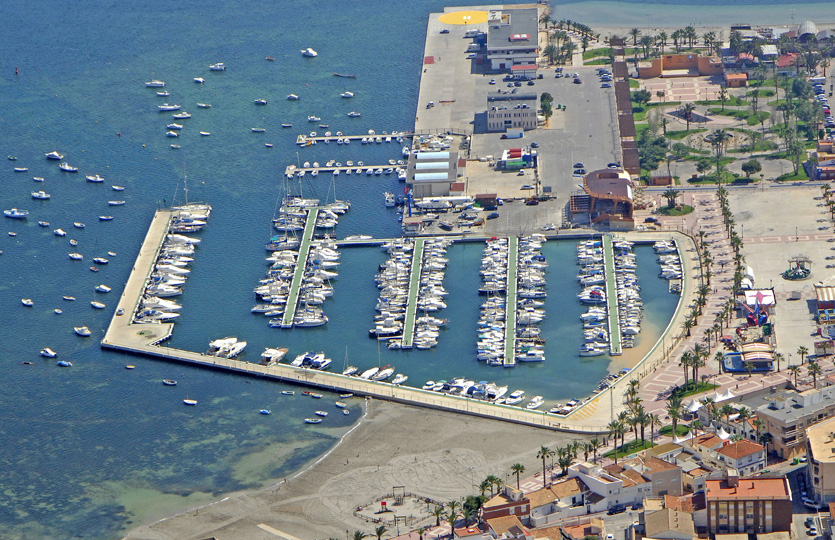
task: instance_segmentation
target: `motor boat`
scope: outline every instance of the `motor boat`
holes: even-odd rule
[[[289,100],[298,100],[300,99],[298,95],[294,94],[289,94],[286,99]]]
[[[50,348],[46,347],[40,351],[40,355],[47,358],[52,358],[57,357],[57,353]]]
[[[309,47],[305,49],[300,51],[303,56],[308,57],[314,57],[318,56],[318,53],[314,50],[313,49]]]
[[[257,105],[267,105],[267,100],[263,99],[255,99],[254,102]]]
[[[173,130],[179,130],[183,129],[183,125],[181,125],[176,123],[172,123],[168,125],[167,124],[166,129]]]
[[[348,113],[348,117],[354,118],[359,117],[361,117],[361,113],[354,111],[352,111]]]
[[[26,210],[22,210],[15,208],[13,208],[8,210],[4,210],[4,215],[9,218],[16,219],[25,219],[30,213]]]
[[[203,103],[198,102],[196,105],[200,108],[211,108],[212,106],[211,104]]]
[[[62,171],[76,173],[78,172],[78,168],[70,166],[67,162],[64,162],[59,165],[59,167]]]
[[[312,116],[308,116],[308,122],[316,122],[321,121],[321,118],[314,115],[310,115]]]
[[[196,77],[192,80],[196,83],[201,84],[205,82],[205,79],[201,77]]]
[[[225,71],[226,67],[223,63],[216,63],[209,66],[210,71]]]
[[[173,118],[178,119],[187,119],[191,118],[192,115],[189,113],[184,111],[184,112],[179,113],[172,115]]]
[[[84,337],[88,337],[92,334],[89,328],[85,326],[81,326],[79,327],[74,327],[74,332],[78,335]]]
[[[157,80],[151,80],[153,81],[146,82],[145,85],[146,87],[153,88],[165,87],[165,82]]]
[[[104,293],[108,293],[112,291],[112,288],[109,287],[103,284],[100,284],[94,289],[98,292]]]
[[[46,154],[45,155],[46,158],[52,160],[62,160],[65,156],[56,151],[53,151]]]
[[[349,91],[345,91],[345,92],[340,93],[340,97],[345,98],[352,98],[354,97],[354,93]]]
[[[97,174],[93,175],[88,175],[84,178],[90,182],[97,183],[102,183],[104,180],[104,178]]]
[[[171,105],[167,103],[165,103],[161,105],[158,105],[158,110],[162,112],[172,111],[176,111],[181,109],[181,106],[176,104]]]

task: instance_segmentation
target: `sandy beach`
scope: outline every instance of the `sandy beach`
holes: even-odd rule
[[[260,523],[303,540],[329,537],[340,538],[348,531],[361,530],[369,534],[375,525],[353,516],[355,509],[391,492],[393,486],[404,486],[407,492],[439,501],[448,501],[478,492],[477,487],[470,487],[471,478],[476,486],[490,474],[505,480],[512,464],[519,462],[526,466],[525,477],[532,477],[541,467],[541,461],[536,459],[536,452],[543,445],[552,448],[570,443],[578,438],[544,430],[460,415],[368,400],[366,413],[356,428],[349,432],[330,453],[306,469],[265,489],[229,495],[218,502],[131,530],[125,537],[132,540],[201,539],[214,536],[220,539],[274,539],[277,535],[258,527]]]

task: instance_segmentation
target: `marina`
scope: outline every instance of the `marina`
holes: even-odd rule
[[[307,208],[307,216],[299,248],[296,266],[289,292],[285,309],[281,322],[281,328],[291,328],[294,324],[299,296],[299,292],[302,285],[302,281],[307,263],[307,260],[319,210],[317,207]]]
[[[413,346],[414,329],[417,306],[417,300],[422,262],[423,251],[425,239],[421,238],[417,238],[414,242],[410,272],[409,283],[408,296],[404,321],[403,338],[403,342],[402,347],[407,349]]]
[[[508,239],[507,272],[507,285],[505,299],[506,310],[505,315],[504,352],[503,367],[515,367],[516,363],[516,328],[517,294],[518,244],[518,237],[511,237]]]
[[[330,144],[331,142],[339,144],[341,140],[343,145],[347,141],[360,142],[365,145],[370,142],[387,143],[395,142],[401,145],[405,140],[413,138],[414,134],[410,132],[405,132],[393,131],[390,133],[384,131],[378,134],[375,130],[369,130],[368,134],[350,135],[344,135],[340,132],[333,134],[327,132],[323,135],[313,132],[307,135],[301,134],[297,136],[296,145],[303,147],[308,147],[318,143]]]

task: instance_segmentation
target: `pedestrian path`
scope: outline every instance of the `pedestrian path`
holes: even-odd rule
[[[413,345],[413,341],[418,292],[420,285],[420,279],[422,264],[423,251],[425,238],[417,238],[413,249],[409,290],[405,316],[404,321],[404,331],[402,343],[402,348],[411,349]]]

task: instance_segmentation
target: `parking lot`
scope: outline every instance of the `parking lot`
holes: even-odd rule
[[[566,67],[565,72],[578,73],[581,84],[575,84],[572,77],[555,78],[555,68],[540,69],[543,78],[535,80],[533,85],[522,84],[517,90],[535,92],[538,97],[545,91],[553,95],[554,111],[548,126],[525,132],[523,139],[501,139],[502,133],[479,132],[477,117],[483,117],[488,107],[487,94],[499,90],[510,91],[502,73],[488,73],[486,59],[480,65],[467,49],[473,39],[464,37],[467,30],[478,29],[486,32],[486,24],[459,26],[444,25],[437,20],[437,14],[430,14],[422,77],[416,116],[416,131],[421,132],[466,130],[474,133],[470,147],[470,159],[488,156],[499,157],[505,149],[529,146],[533,142],[537,142],[541,187],[565,201],[568,194],[579,190],[580,177],[574,177],[572,164],[582,162],[587,170],[606,167],[607,163],[620,160],[620,148],[613,88],[603,88],[594,67]],[[533,175],[526,177],[468,169],[468,193],[499,193],[506,197],[526,197],[529,190],[519,190],[524,184],[535,185]],[[430,100],[434,107],[426,108]],[[557,111],[558,105],[566,111]]]

